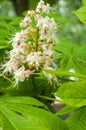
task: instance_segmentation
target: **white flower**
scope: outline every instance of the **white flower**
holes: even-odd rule
[[[48,56],[44,56],[44,62],[43,66],[44,68],[48,68],[50,65],[51,67],[51,65],[53,61],[53,59],[52,58]]]
[[[53,75],[48,73],[43,70],[43,72],[44,76],[48,78],[50,84],[54,83],[53,82],[53,80],[56,84],[57,82],[57,77]],[[48,66],[49,67],[47,67],[44,69],[53,70],[53,68]]]
[[[28,77],[33,74],[34,70],[26,70],[25,73],[25,78],[29,78]]]
[[[37,20],[37,27],[41,28],[44,22],[44,20],[42,16],[37,14],[36,16]]]
[[[30,17],[28,16],[27,15],[21,23],[20,24],[21,29],[23,27],[27,27],[29,24],[30,26],[30,24],[32,21]]]
[[[28,53],[28,45],[24,43],[21,43],[18,47],[19,52],[22,54],[23,54],[27,55]]]
[[[15,35],[15,36],[12,41],[13,41],[12,44],[14,48],[16,48],[18,44],[20,36],[20,33],[18,31]]]
[[[42,47],[44,51],[47,51],[49,49],[49,45],[47,44],[43,44]]]
[[[27,15],[32,17],[33,16],[35,15],[35,11],[33,9],[32,11],[28,11]]]
[[[50,11],[50,4],[45,5],[43,8],[43,10],[45,13],[49,13]]]
[[[32,21],[30,17],[26,16],[24,19],[24,23],[25,25],[29,25],[31,22]]]
[[[23,65],[22,67],[21,67],[14,72],[14,77],[16,81],[16,83],[17,85],[19,81],[23,82],[25,79],[24,73],[25,69]]]
[[[40,0],[40,1],[37,6],[36,11],[36,12],[40,13],[40,9],[43,9],[44,5],[44,1],[42,0]]]
[[[13,43],[12,44],[15,49],[18,45],[19,43],[20,42],[25,42],[27,40],[27,36],[26,33],[27,35],[27,30],[22,31],[24,30],[20,31],[22,32],[18,32],[16,33],[14,38],[13,39]]]
[[[45,1],[41,0],[40,1],[37,6],[37,8],[43,8],[44,4],[44,2]]]
[[[12,74],[12,70],[13,71],[17,70],[19,63],[20,62],[14,59],[11,59],[3,65],[4,70],[3,73],[7,73],[8,72]]]
[[[44,17],[46,18],[40,17],[40,15],[37,15],[37,26],[39,27],[40,33],[40,40],[44,40],[43,39],[48,41],[46,42],[50,42],[52,40],[53,41],[57,40],[56,39],[57,25],[54,20],[53,18],[49,18],[48,16]]]
[[[40,51],[38,52],[32,52],[28,55],[26,60],[29,62],[36,62],[37,60],[38,59],[39,59],[41,52]]]
[[[50,30],[48,25],[44,24],[41,30],[40,39],[46,39],[47,40],[50,36],[51,38],[52,34],[51,30]]]
[[[30,63],[28,64],[35,66],[37,70],[39,66],[42,61],[41,52],[39,51],[37,52],[32,52],[28,55],[26,60],[28,60],[26,61]]]
[[[37,6],[36,11],[38,13],[42,12],[47,13],[51,12],[50,11],[50,5],[48,3],[46,6],[43,0],[40,0],[40,1]]]
[[[25,42],[26,41],[28,37],[27,36],[27,30],[23,30],[20,32],[19,41],[21,42]]]
[[[49,18],[47,15],[45,18],[45,22],[48,26],[49,24],[49,26],[52,30],[56,30],[57,29],[57,25],[54,19],[53,18]]]
[[[49,44],[43,44],[42,47],[44,55],[48,55],[49,57],[53,55],[52,47],[53,45],[52,44],[48,45]]]
[[[16,58],[17,57],[18,59],[19,55],[19,51],[18,48],[15,48],[9,52],[10,56],[10,58]]]

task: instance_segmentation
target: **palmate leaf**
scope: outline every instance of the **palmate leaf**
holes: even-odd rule
[[[0,118],[1,116],[3,130],[13,130],[11,129],[16,130],[59,130],[57,129],[62,130],[66,130],[67,128],[67,127],[64,122],[53,114],[47,111],[43,110],[39,108],[36,108],[35,105],[37,105],[43,107],[43,104],[39,104],[41,103],[35,99],[28,97],[27,96],[26,103],[25,102],[25,96],[23,101],[23,98],[19,97],[20,99],[20,104],[19,101],[18,97],[11,97],[13,98],[9,97],[6,101],[6,97],[5,97],[1,99],[0,112]],[[33,105],[35,106],[30,106]],[[13,103],[12,101],[13,99]],[[8,100],[10,101],[7,101]]]
[[[86,61],[86,44],[82,44],[81,46],[77,46],[74,48],[73,57],[75,54],[75,57],[80,59],[84,61]]]
[[[31,78],[28,78],[30,79],[23,81],[25,82],[18,82],[20,83],[16,86],[18,87],[14,87],[14,84],[13,84],[6,89],[3,89],[2,87],[2,91],[3,91],[7,94],[8,94],[12,96],[29,96],[34,97],[35,96],[35,92],[33,84]]]
[[[7,16],[0,16],[0,49],[6,49],[4,48],[9,49],[10,46],[11,48],[11,44],[8,45],[8,40],[9,42],[11,36],[12,38],[15,33],[15,31],[19,30],[19,19],[21,18],[15,17],[10,18]]]
[[[86,0],[82,0],[83,5],[86,5]]]
[[[9,104],[11,103],[16,104],[29,105],[39,106],[44,107],[45,105],[39,101],[34,98],[26,96],[15,96],[13,97],[5,96],[1,98],[1,101],[5,102]]]
[[[82,4],[85,5],[86,5],[86,0],[82,0]]]
[[[86,75],[86,45],[79,46],[71,43],[62,43],[61,45],[61,43],[57,45],[58,46],[54,48],[60,55],[61,56],[57,58],[60,60],[60,68],[63,72],[63,70],[68,71],[72,68],[74,68],[74,69],[77,73],[84,74]]]
[[[29,77],[28,80],[23,81],[25,82],[19,82],[18,86],[17,87],[16,89],[13,85],[13,84],[9,87],[5,89],[3,88],[2,87],[2,91],[6,93],[7,95],[8,93],[12,96],[16,96],[14,95],[19,96],[25,96],[38,97],[36,96],[41,95],[41,92],[43,95],[42,91],[43,93],[46,87],[47,87],[48,83],[47,79],[43,77],[36,77],[32,78],[34,77]]]
[[[64,71],[58,70],[47,70],[45,69],[46,72],[57,76],[66,77],[71,77],[72,76],[77,78],[80,79],[86,80],[86,75],[84,75],[76,73]]]
[[[58,115],[64,115],[72,112],[76,110],[78,108],[76,107],[66,106],[64,107],[55,114]]]
[[[73,58],[73,62],[74,70],[78,73],[86,75],[86,64],[82,61],[78,60],[80,59]]]
[[[74,107],[80,107],[86,105],[86,82],[84,81],[82,82],[69,82],[62,85],[58,90],[56,95],[60,97],[65,104],[66,102],[66,104],[71,106]]]
[[[9,47],[8,45],[6,46],[0,46],[0,49],[5,49]]]
[[[23,130],[24,128],[28,130],[29,130],[27,124],[28,126],[28,120],[26,119],[24,118],[26,117],[20,116],[17,114],[8,109],[5,105],[0,105],[0,117],[2,121],[2,126],[3,130],[19,130],[17,129],[21,130],[19,129]]]
[[[72,68],[73,67],[72,62],[73,64],[73,60],[71,56],[70,59],[68,55],[65,55],[62,59],[60,63],[61,69],[62,70],[64,70],[65,67],[65,70],[68,70]]]
[[[61,52],[67,54],[71,54],[73,50],[76,46],[76,44],[72,44],[69,40],[68,42],[68,39],[60,39],[59,44],[53,48],[59,52]]]
[[[69,130],[86,130],[86,106],[81,108],[80,109],[73,113],[70,117],[65,120],[66,123],[68,124]]]
[[[36,97],[40,97],[40,95],[44,95],[48,97],[52,97],[52,94],[55,88],[54,89],[52,84],[49,84],[49,82],[46,77],[43,76],[41,72],[40,73],[40,77],[35,77],[34,83],[35,85],[35,95]],[[47,102],[48,100],[41,99],[43,100],[41,101]]]
[[[38,125],[40,127],[41,126],[45,128],[45,129],[41,128],[44,130],[46,129],[46,128],[50,130],[56,130],[60,129],[58,130],[63,129],[63,130],[68,128],[66,126],[64,123],[61,119],[57,117],[53,114],[42,109],[30,106],[27,107],[27,106],[18,105],[14,106],[13,105],[9,105],[11,110],[16,110],[17,112],[29,115],[29,117],[32,119],[28,121],[30,122],[28,123],[32,124],[28,127],[32,128],[30,127],[35,127],[34,129],[34,130],[38,128],[36,128]],[[62,125],[63,123],[63,127]],[[32,125],[34,126],[31,126]]]
[[[57,58],[60,59],[60,69],[62,70],[66,70],[67,71],[72,68],[73,68],[73,59],[71,58],[73,58],[72,54],[73,50],[75,47],[76,46],[70,43],[62,43],[61,43],[56,46],[58,47],[53,48],[59,53],[56,55],[60,55],[61,56]],[[63,41],[65,42],[65,40]]]
[[[3,123],[3,130],[13,130],[11,129],[16,130],[21,130],[19,129],[23,130],[25,129],[29,130],[31,126],[29,124],[30,120],[29,119],[27,115],[27,117],[21,116],[15,112],[10,110],[7,106],[3,105],[0,105],[0,111],[1,119]],[[9,107],[11,103],[12,104],[14,104],[12,105],[16,108],[13,110],[20,111],[15,109],[17,108],[16,107],[18,103],[19,105],[22,104],[23,109],[24,107],[23,105],[27,104],[28,106],[28,104],[31,105],[42,106],[43,108],[44,104],[43,104],[37,100],[33,98],[29,97],[4,97],[0,99],[2,100],[0,101],[4,102],[4,104],[6,103]],[[41,129],[41,126],[37,126],[37,128]],[[33,122],[33,126],[34,125],[36,126],[35,122]],[[18,105],[17,109],[20,107]],[[47,128],[44,129],[48,130]],[[32,127],[31,129],[33,129]],[[21,113],[22,115],[22,112]]]
[[[82,21],[85,25],[86,23],[86,0],[83,0],[83,2],[84,6],[83,6],[77,10],[75,12],[74,10],[74,14],[80,19],[81,23]]]

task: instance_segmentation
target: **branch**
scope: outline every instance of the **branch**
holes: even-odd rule
[[[25,12],[23,11],[28,10],[29,6],[29,0],[12,0],[14,7],[16,11],[16,13],[19,17],[22,13],[23,12]]]

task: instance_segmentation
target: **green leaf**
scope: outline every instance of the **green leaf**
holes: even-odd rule
[[[0,113],[2,122],[3,126],[2,124],[3,130],[13,130],[11,129],[16,130],[26,130],[24,129],[29,130],[30,130],[30,127],[31,123],[29,126],[29,123],[28,118],[25,117],[14,112],[10,110],[4,105],[0,105]]]
[[[2,101],[9,104],[10,103],[16,104],[29,105],[39,106],[44,107],[45,105],[39,101],[34,98],[26,96],[16,96],[12,97],[8,96],[5,96],[1,98],[1,102]]]
[[[82,45],[80,46],[70,43],[61,43],[56,46],[58,47],[53,48],[58,52],[57,54],[59,57],[58,58],[60,62],[60,69],[64,71],[64,70],[67,71],[69,71],[72,67],[75,71],[76,72],[81,74],[85,74],[86,76],[86,45]]]
[[[74,51],[73,50],[76,46],[76,45],[71,43],[68,41],[66,40],[68,39],[61,39],[60,43],[56,46],[53,48],[59,52],[61,52],[66,54],[70,54]]]
[[[74,69],[77,73],[86,75],[86,64],[82,61],[79,60],[79,58],[75,59],[77,58],[73,58],[73,64],[74,62],[73,66],[74,64]]]
[[[18,96],[12,97],[5,96],[1,98],[0,103],[0,115],[2,123],[3,130],[13,130],[11,129],[16,130],[58,130],[56,129],[62,130],[66,130],[67,128],[66,124],[59,118],[55,115],[47,111],[42,109],[44,106],[44,104],[37,100],[31,97],[20,97],[22,96],[16,97]],[[37,106],[39,107],[36,107]]]
[[[70,117],[65,120],[65,121],[67,124],[69,128],[69,130],[86,130],[86,107],[83,107],[81,108],[77,111],[73,113]]]
[[[30,106],[24,106],[20,105],[12,106],[12,103],[9,108],[12,110],[14,110],[18,112],[18,113],[22,113],[23,115],[26,114],[24,115],[29,115],[30,118],[32,118],[28,121],[32,124],[33,122],[33,127],[35,123],[35,126],[36,124],[35,129],[37,129],[37,126],[42,127],[44,127],[41,129],[46,128],[43,130],[47,129],[52,130],[56,129],[55,130],[57,129],[62,130],[60,129],[66,130],[67,128],[66,124],[64,124],[64,120],[63,122],[60,118],[57,117],[53,114],[49,112],[42,109]],[[31,124],[30,127],[32,127]]]
[[[46,78],[40,77],[34,77],[34,81],[35,89],[35,96],[41,95],[41,94],[45,89],[47,86],[48,82]]]
[[[84,79],[86,80],[86,75],[79,74],[71,72],[64,71],[56,70],[45,70],[46,72],[54,75],[58,76],[71,77],[71,76],[81,79],[85,80]]]
[[[82,0],[83,5],[86,5],[86,0]]]
[[[6,104],[7,103],[3,104],[3,102],[0,106],[0,113],[2,122],[3,130],[13,130],[11,129],[16,130],[14,129],[19,130],[58,130],[56,129],[63,130],[67,130],[67,127],[65,123],[59,118],[53,114],[49,112],[33,106],[28,105],[16,104],[17,103],[13,104],[12,103]]]
[[[10,83],[10,82],[2,77],[0,77],[0,90],[1,88],[5,88],[9,87]]]
[[[0,118],[2,122],[1,122],[2,125],[1,126],[2,129],[4,129],[4,130],[15,130],[14,128],[6,118],[3,113],[0,112]],[[3,122],[3,123],[2,123]]]
[[[0,49],[0,56],[1,54],[0,59],[0,64],[2,62],[4,58],[4,54],[5,54],[3,50]]]
[[[55,18],[53,19],[58,22],[58,13],[56,12],[52,12],[47,15],[51,18]]]
[[[25,82],[19,82],[18,86],[17,87],[19,88],[15,88],[12,84],[8,89],[7,87],[6,92],[13,96],[15,95],[18,96],[29,96],[34,97],[35,93],[35,89],[33,85],[33,83],[30,77],[29,79],[24,81]]]
[[[65,70],[65,71],[71,69],[72,67],[73,60],[72,57],[71,57],[67,55],[65,55],[61,61],[60,64],[62,70],[66,69]],[[69,59],[69,57],[70,57],[70,58]]]
[[[0,46],[0,49],[4,49],[10,47],[8,46]]]
[[[64,107],[55,114],[58,115],[64,115],[69,113],[72,112],[77,109],[77,108],[69,106],[66,106]]]
[[[71,106],[74,107],[80,107],[86,105],[86,82],[84,81],[82,82],[69,82],[62,85],[58,90],[56,95],[60,97],[65,104],[66,102],[66,104]]]
[[[81,8],[75,11],[74,10],[74,14],[76,14],[76,15],[80,20],[82,22],[85,24],[86,24],[86,6],[83,6]],[[84,5],[86,4],[85,0],[84,2],[83,0]]]

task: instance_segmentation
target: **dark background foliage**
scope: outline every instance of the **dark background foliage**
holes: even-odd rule
[[[52,7],[53,5],[53,10],[57,11],[57,17],[56,15],[58,24],[58,31],[59,29],[62,31],[59,31],[59,37],[61,38],[61,42],[65,39],[63,38],[67,38],[68,42],[79,43],[77,44],[85,43],[86,39],[85,35],[83,34],[86,34],[86,28],[78,19],[73,13],[73,11],[77,9],[82,5],[82,1],[80,0],[56,0],[50,1],[52,0],[45,0],[46,4],[48,2]],[[25,14],[28,9],[30,9],[30,10],[35,8],[39,0],[34,0],[36,1],[32,0],[1,0],[0,3],[0,16],[8,16],[10,18],[11,16],[11,18],[15,16],[21,16]]]

